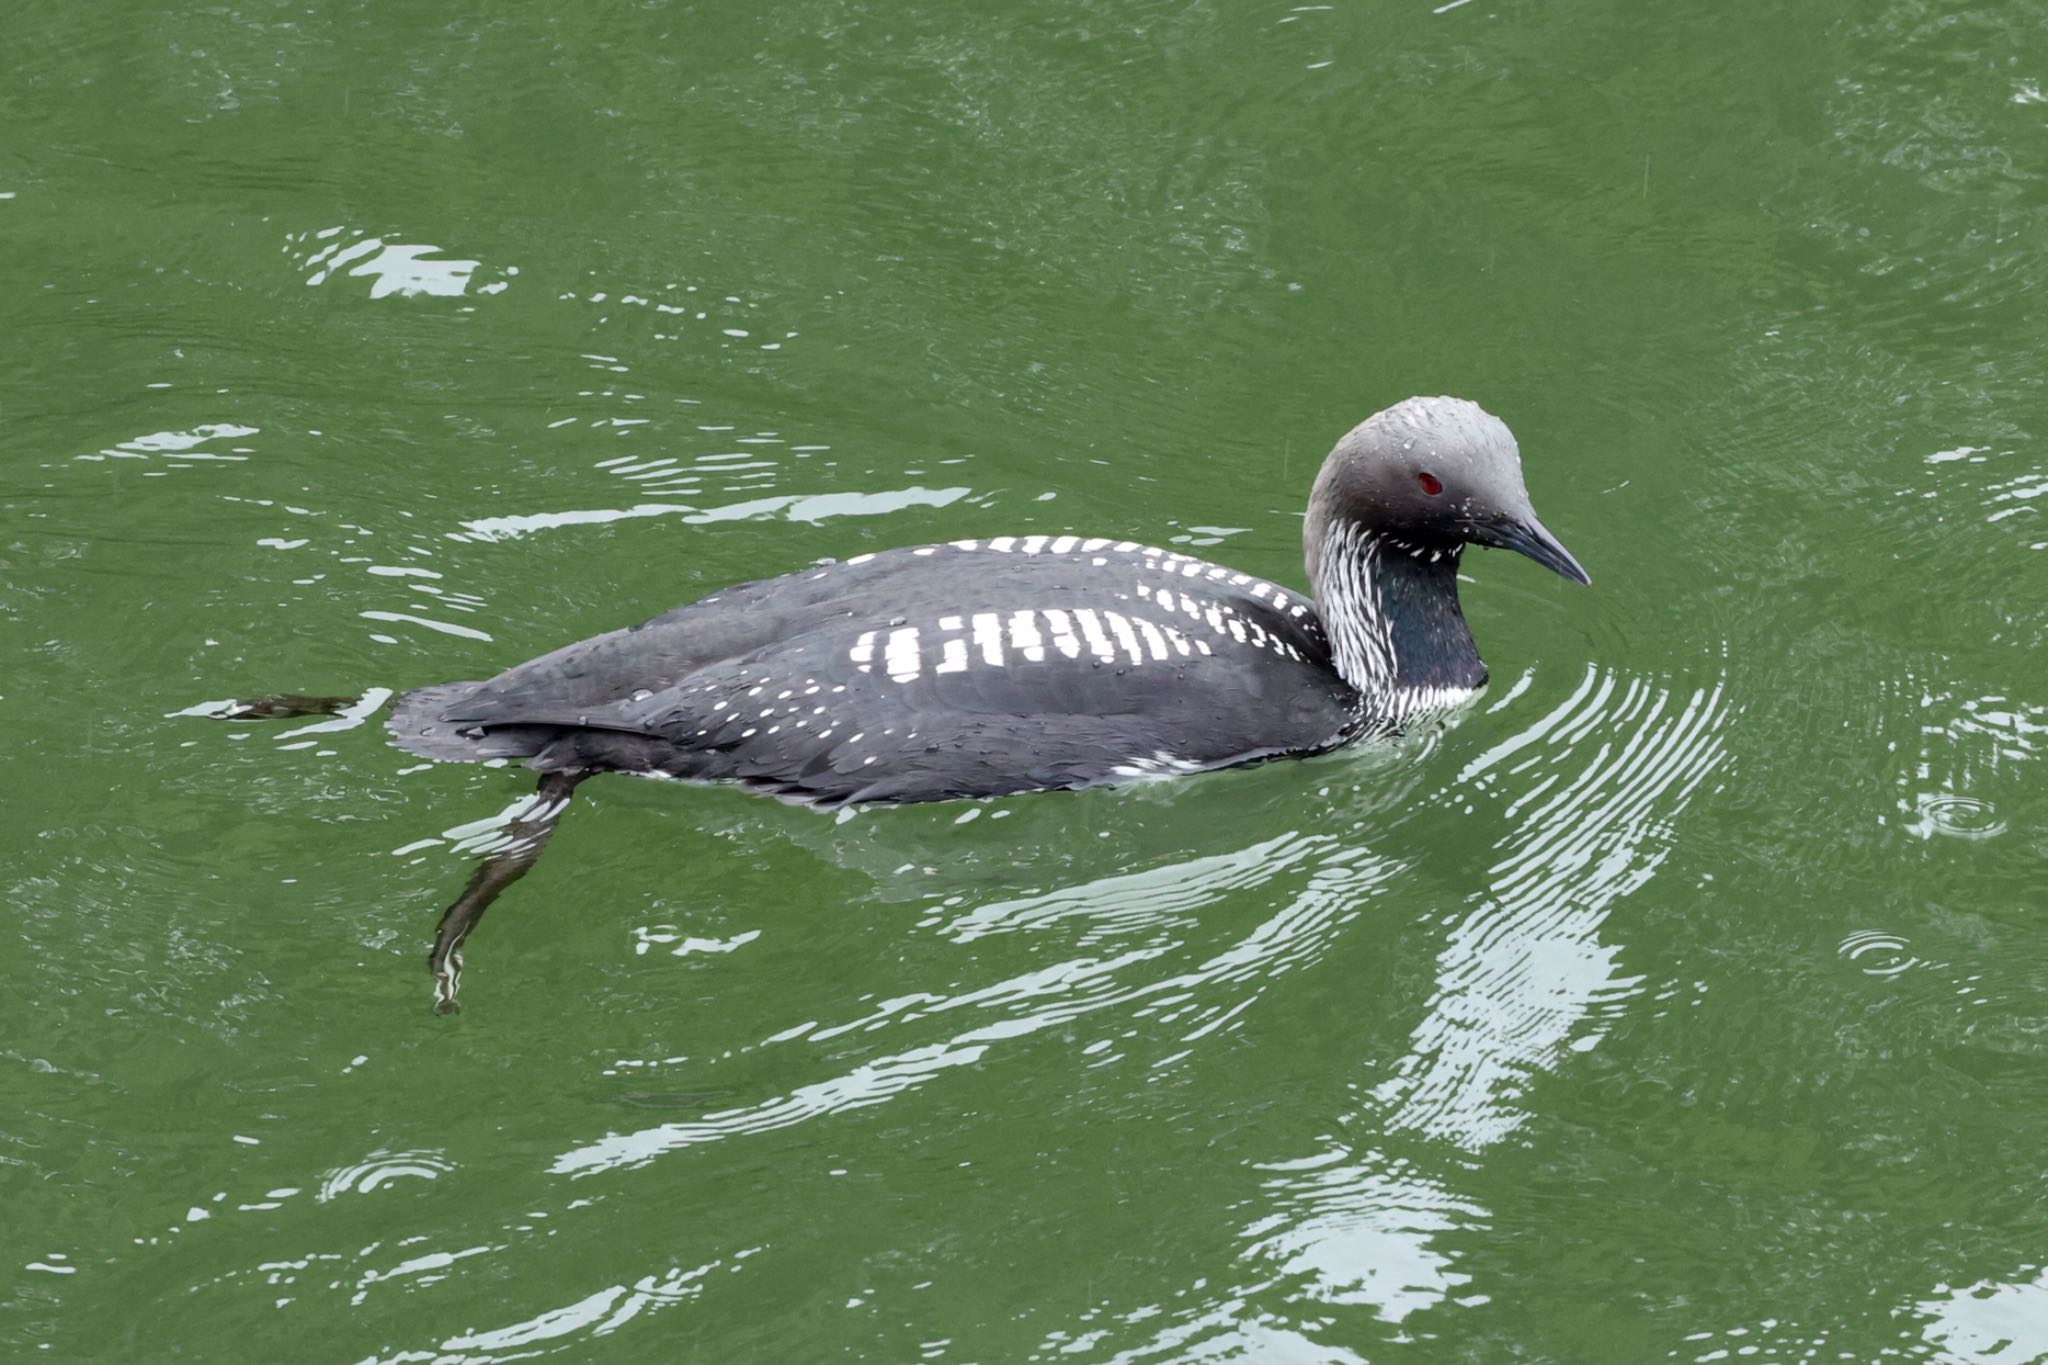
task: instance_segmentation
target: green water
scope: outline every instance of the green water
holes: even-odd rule
[[[0,1358],[90,1361],[2030,1361],[2048,1358],[2048,926],[2043,925],[2048,567],[2048,20],[2028,0],[1342,5],[236,5],[16,2],[0,50],[0,886]],[[237,694],[396,688],[471,676],[745,578],[923,539],[1071,530],[1180,546],[1296,584],[1306,484],[1336,434],[1395,398],[1447,390],[1480,400],[1518,431],[1537,507],[1596,578],[1580,591],[1509,555],[1472,556],[1465,602],[1495,683],[1455,729],[1381,750],[1132,789],[825,817],[722,791],[597,780],[473,941],[460,1018],[429,1014],[426,936],[500,813],[531,789],[519,772],[418,765],[365,724],[232,726],[174,713]]]

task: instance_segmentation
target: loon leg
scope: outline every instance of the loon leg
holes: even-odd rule
[[[445,910],[438,924],[428,964],[434,980],[434,1012],[449,1015],[460,1010],[457,993],[462,966],[461,946],[498,895],[532,868],[553,832],[554,824],[568,804],[575,787],[591,773],[587,770],[544,773],[538,786],[534,806],[507,825],[507,843],[482,857],[461,895]]]
[[[350,696],[313,696],[297,694],[282,694],[273,696],[237,700],[209,713],[212,718],[236,720],[271,719],[301,716],[336,714],[355,704],[361,698]]]

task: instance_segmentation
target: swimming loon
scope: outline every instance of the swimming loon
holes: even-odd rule
[[[1532,511],[1509,428],[1472,401],[1417,396],[1371,416],[1337,442],[1312,485],[1303,536],[1310,595],[1166,549],[1073,534],[974,539],[886,551],[721,589],[644,623],[568,645],[484,681],[428,686],[403,695],[388,720],[398,746],[434,760],[518,759],[542,773],[541,801],[444,916],[431,961],[440,1009],[453,1008],[462,940],[496,894],[530,866],[577,781],[605,771],[734,783],[812,807],[912,802],[1092,786],[1319,752],[1403,727],[1473,696],[1488,677],[1460,609],[1456,574],[1465,544],[1510,547],[1582,585],[1590,578]]]

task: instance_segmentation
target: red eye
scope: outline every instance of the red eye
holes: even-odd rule
[[[1440,481],[1433,475],[1423,471],[1417,478],[1424,493],[1432,497],[1439,495],[1443,487]]]

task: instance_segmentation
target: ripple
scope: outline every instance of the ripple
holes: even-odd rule
[[[2048,707],[2020,701],[2000,691],[1973,696],[1954,686],[1915,685],[1909,678],[1896,689],[1904,699],[1917,699],[1920,717],[1918,750],[1911,768],[1898,776],[1901,793],[1896,803],[1905,829],[1923,839],[1938,836],[1984,841],[2004,833],[2007,827],[1988,791],[2022,791],[2033,762],[2041,757],[2048,734]]]
[[[1521,1125],[1527,1114],[1517,1101],[1532,1074],[1597,1044],[1607,1018],[1643,988],[1643,979],[1620,971],[1618,950],[1598,933],[1611,907],[1652,878],[1673,847],[1672,821],[1726,757],[1721,732],[1733,717],[1722,683],[1686,692],[1590,667],[1571,696],[1474,761],[1458,776],[1461,788],[1492,792],[1513,821],[1483,889],[1447,935],[1428,1016],[1413,1034],[1410,1052],[1376,1091],[1390,1126],[1415,1130],[1475,1150],[1496,1143]]]
[[[1912,955],[1905,939],[1880,931],[1860,931],[1847,936],[1838,947],[1838,952],[1867,975],[1878,977],[1893,977],[1922,964],[1921,959]]]
[[[1269,1183],[1269,1194],[1283,1209],[1249,1228],[1251,1254],[1268,1259],[1304,1284],[1307,1296],[1324,1304],[1369,1306],[1386,1322],[1398,1324],[1417,1311],[1436,1306],[1461,1291],[1472,1277],[1453,1268],[1454,1256],[1434,1245],[1443,1233],[1484,1223],[1484,1210],[1406,1164],[1368,1153],[1361,1162],[1347,1162],[1307,1175],[1289,1175]]]
[[[736,1272],[760,1247],[748,1247],[727,1258],[719,1258],[689,1269],[673,1268],[664,1273],[644,1276],[630,1284],[610,1285],[563,1306],[498,1328],[469,1330],[441,1341],[436,1349],[420,1351],[401,1350],[368,1357],[364,1365],[394,1365],[459,1357],[477,1360],[514,1359],[536,1353],[534,1348],[575,1336],[602,1337],[612,1333],[645,1312],[656,1311],[697,1297],[714,1271]]]
[[[1054,1030],[1075,1031],[1081,1055],[1100,1065],[1129,1047],[1129,1019],[1150,1019],[1170,1029],[1183,1047],[1154,1065],[1168,1064],[1194,1043],[1231,1025],[1271,980],[1315,956],[1397,866],[1352,848],[1328,849],[1320,862],[1298,858],[1266,872],[1268,880],[1294,875],[1303,884],[1260,922],[1222,949],[1204,954],[1184,968],[1146,979],[1139,974],[1183,947],[1172,940],[1156,940],[1095,956],[1070,957],[958,994],[923,992],[882,1001],[868,1013],[805,1032],[812,1044],[855,1033],[918,1029],[965,1014],[971,1022],[936,1041],[902,1048],[761,1101],[580,1144],[555,1158],[553,1172],[577,1177],[642,1166],[666,1153],[804,1124],[830,1115],[882,1104],[960,1068],[988,1064],[991,1053]],[[1228,894],[1250,861],[1241,857],[1182,874],[1182,881],[1207,873],[1209,900]],[[1072,913],[1073,902],[1038,903],[1038,924],[1055,923]],[[1187,906],[1197,894],[1185,886],[1175,893],[1177,905]],[[1108,1017],[1092,1031],[1071,1028],[1099,1016]],[[1100,1031],[1092,1043],[1080,1035]]]
[[[1045,894],[989,903],[963,913],[944,925],[940,932],[962,944],[990,935],[1041,929],[1063,920],[1084,921],[1086,926],[1076,943],[1085,946],[1169,922],[1213,902],[1222,892],[1264,883],[1319,849],[1327,849],[1331,840],[1290,834],[1221,853],[1130,873],[1089,880]]]
[[[1778,1317],[1767,1317],[1737,1325],[1697,1330],[1684,1334],[1681,1345],[1664,1353],[1668,1359],[1701,1363],[1755,1360],[1793,1362],[1916,1359],[1921,1354],[1904,1349],[1906,1338],[1901,1332],[1898,1345],[1873,1348],[1866,1341],[1836,1323],[1816,1328]],[[1860,1350],[1843,1349],[1854,1342]]]
[[[790,520],[811,523],[840,516],[884,516],[914,507],[945,507],[965,497],[972,491],[964,487],[934,488],[914,486],[890,490],[759,497],[708,508],[686,503],[648,502],[627,507],[582,509],[492,516],[464,521],[462,531],[449,537],[487,543],[517,538],[562,527],[604,525],[641,518],[673,516],[693,525],[781,516]]]
[[[1734,716],[1722,683],[1686,690],[1590,666],[1570,694],[1467,763],[1433,803],[1471,812],[1482,801],[1500,811],[1505,827],[1495,860],[1447,919],[1427,1011],[1386,1079],[1364,1093],[1364,1113],[1331,1116],[1346,1131],[1409,1132],[1475,1154],[1512,1136],[1530,1117],[1524,1098],[1535,1076],[1598,1044],[1612,1018],[1645,989],[1643,979],[1621,971],[1619,948],[1602,940],[1600,929],[1615,905],[1650,881],[1675,847],[1674,822],[1726,757],[1721,734]],[[1247,1256],[1277,1266],[1301,1295],[1320,1304],[1365,1306],[1390,1325],[1447,1302],[1477,1302],[1447,1236],[1489,1222],[1487,1209],[1426,1171],[1363,1143],[1275,1164],[1261,1203],[1277,1210],[1246,1227]]]
[[[1966,499],[1966,510],[1975,514],[1987,525],[2005,525],[2006,530],[2026,537],[2025,548],[2032,550],[2048,548],[2040,518],[2048,491],[2048,474],[2022,448],[1963,444],[1922,456],[1923,472],[1895,491],[1909,505]]]
[[[567,804],[568,798],[551,795],[537,790],[515,797],[495,815],[475,820],[444,830],[441,839],[421,838],[392,851],[392,856],[405,856],[446,841],[457,854],[485,856],[502,851],[529,837],[534,826],[552,824]]]
[[[1990,839],[2005,832],[2006,824],[1997,817],[1994,806],[1988,801],[1950,794],[1923,794],[1915,799],[1916,822],[1907,827],[1925,839],[1938,834],[1950,837],[1975,840]]]
[[[409,1179],[435,1180],[454,1169],[454,1164],[439,1152],[428,1150],[389,1152],[380,1150],[370,1154],[363,1161],[328,1172],[323,1178],[317,1197],[318,1202],[327,1203],[345,1194],[368,1194],[394,1181]]]
[[[1644,884],[1669,853],[1672,819],[1723,758],[1719,732],[1731,715],[1719,685],[1686,693],[1604,670],[1589,668],[1570,697],[1467,766],[1436,802],[1465,808],[1482,792],[1512,821],[1486,890],[1448,934],[1430,1017],[1415,1036],[1410,1057],[1375,1097],[1392,1121],[1477,1148],[1498,1140],[1524,1120],[1517,1098],[1530,1074],[1596,1042],[1601,1021],[1641,988],[1596,936],[1609,905]],[[1132,874],[1106,876],[1043,894],[967,909],[936,923],[940,933],[959,942],[1063,927],[1075,949],[1093,950],[963,992],[902,993],[861,1014],[805,1031],[812,1044],[855,1033],[908,1031],[965,1013],[972,1021],[936,1041],[907,1046],[771,1098],[582,1144],[556,1157],[554,1172],[578,1176],[643,1165],[664,1153],[802,1124],[830,1114],[884,1103],[1024,1039],[1101,1014],[1169,1023],[1189,1042],[1234,1023],[1270,979],[1314,955],[1401,865],[1325,836],[1286,835]],[[1213,900],[1261,883],[1292,879],[1299,888],[1236,943],[1148,981],[1138,971],[1184,949],[1158,930]],[[1080,1049],[1093,1060],[1116,1059],[1126,1048],[1109,1033]]]
[[[763,301],[692,284],[671,281],[658,286],[628,286],[580,293],[572,289],[557,294],[558,302],[582,304],[598,313],[589,326],[602,327],[616,320],[660,343],[693,342],[725,350],[744,349],[775,353],[800,336],[799,331],[762,315]],[[593,353],[583,355],[595,367],[611,373],[630,373],[633,367],[614,355]]]

